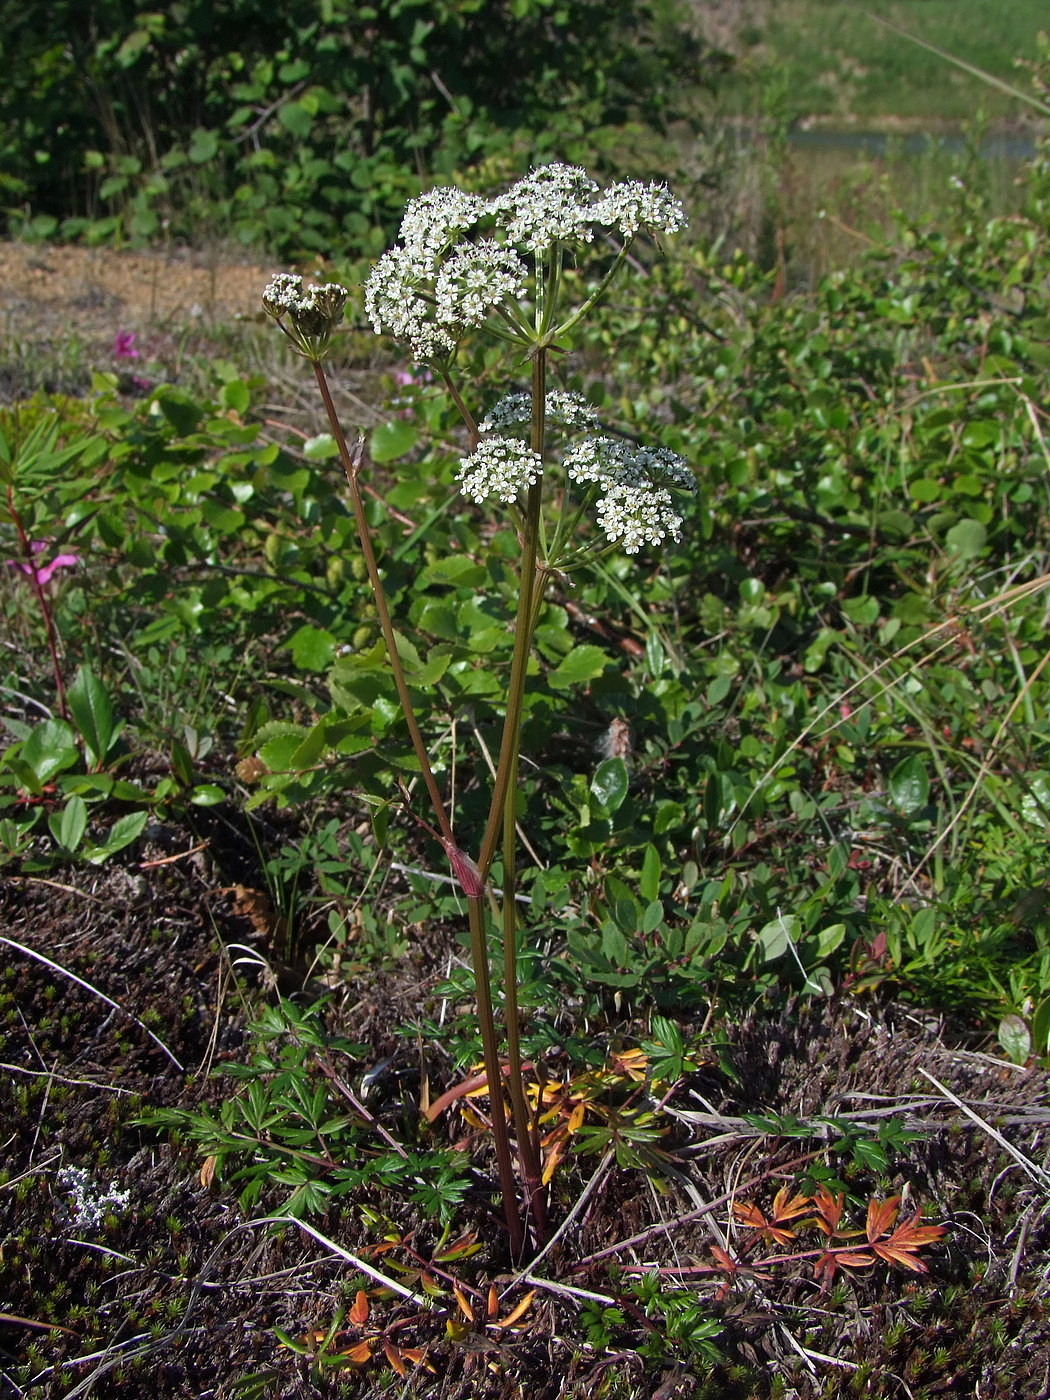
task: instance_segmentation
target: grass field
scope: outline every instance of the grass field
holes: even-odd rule
[[[900,33],[877,20],[876,15],[1027,92],[1028,75],[1016,67],[1016,58],[1035,59],[1039,30],[1050,28],[1050,9],[1043,0],[1011,0],[1006,6],[993,0],[901,0],[864,7],[844,0],[780,0],[754,13],[740,28],[741,41],[756,56],[763,54],[781,68],[794,112],[877,122],[890,118],[913,123],[968,120],[978,108],[1000,120],[1024,110],[1021,104],[902,37]]]

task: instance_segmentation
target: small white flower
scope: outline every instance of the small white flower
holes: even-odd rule
[[[435,289],[437,319],[443,326],[459,329],[483,324],[492,309],[505,300],[524,296],[528,270],[514,249],[489,241],[462,244],[452,251],[443,264],[437,278]]]
[[[664,448],[639,447],[607,437],[590,437],[576,445],[565,455],[564,466],[570,478],[580,484],[596,484],[600,492],[596,508],[598,523],[611,543],[621,544],[626,554],[636,553],[644,543],[659,545],[665,538],[680,539],[682,520],[674,508],[669,489],[695,491],[695,482],[683,459]]]
[[[471,456],[463,460],[457,478],[465,495],[478,502],[493,498],[509,503],[516,501],[520,493],[534,484],[542,475],[542,461],[539,455],[522,443],[514,439],[492,438],[480,442]]]
[[[641,228],[672,235],[686,224],[683,207],[665,186],[637,181],[627,181],[612,186],[595,202],[590,211],[590,218],[598,225],[615,229],[626,239],[632,239]]]
[[[546,416],[548,424],[556,424],[572,430],[585,430],[597,427],[599,422],[598,411],[579,394],[571,391],[551,390],[546,395]],[[482,433],[503,433],[509,429],[531,425],[532,397],[529,392],[517,392],[506,396],[497,402],[479,426]]]
[[[69,1196],[69,1209],[73,1224],[89,1230],[97,1229],[107,1213],[120,1213],[128,1206],[131,1192],[117,1190],[115,1182],[111,1182],[108,1190],[102,1191],[86,1169],[78,1167],[63,1167],[56,1174],[56,1182]]]
[[[533,170],[504,194],[492,200],[488,207],[506,233],[509,242],[522,244],[532,252],[545,250],[555,242],[590,242],[593,238],[588,209],[599,188],[582,168],[556,163]]]

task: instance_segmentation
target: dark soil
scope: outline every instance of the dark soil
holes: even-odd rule
[[[233,975],[229,945],[261,944],[244,850],[221,822],[203,832],[169,828],[125,865],[5,880],[0,888],[2,1080],[0,1379],[11,1396],[201,1397],[251,1394],[243,1378],[258,1375],[259,1393],[295,1397],[339,1392],[310,1379],[308,1361],[281,1344],[273,1328],[301,1338],[327,1325],[355,1272],[304,1231],[247,1225],[231,1191],[201,1184],[201,1162],[135,1121],[147,1105],[192,1105],[236,1090],[221,1068],[244,1053],[247,1000],[275,994]],[[805,1264],[722,1282],[710,1273],[692,1276],[707,1313],[722,1322],[723,1367],[699,1366],[668,1348],[666,1364],[645,1364],[627,1343],[591,1348],[582,1338],[578,1296],[541,1288],[523,1331],[498,1336],[480,1326],[450,1340],[444,1318],[388,1301],[383,1322],[404,1321],[398,1344],[426,1348],[429,1366],[401,1379],[382,1362],[348,1374],[346,1394],[371,1395],[384,1377],[398,1394],[548,1397],[606,1395],[977,1395],[999,1399],[1048,1395],[1050,1333],[1046,1075],[948,1046],[942,1028],[900,1011],[846,1000],[775,1018],[754,1015],[728,1032],[735,1080],[713,1067],[691,1078],[669,1104],[677,1119],[674,1169],[658,1186],[636,1171],[609,1170],[538,1273],[546,1281],[621,1300],[629,1334],[640,1327],[621,1295],[631,1270],[711,1265],[711,1246],[721,1240],[739,1255],[742,1239],[723,1204],[707,1215],[697,1208],[734,1193],[767,1209],[780,1184],[798,1185],[822,1142],[760,1133],[742,1115],[781,1114],[802,1119],[891,1108],[922,1136],[900,1153],[885,1179],[846,1165],[847,1183],[860,1201],[906,1189],[909,1207],[949,1227],[943,1240],[924,1249],[928,1276],[877,1266],[822,1293]],[[397,970],[333,997],[328,1014],[333,1026],[389,1055],[394,1020],[411,1018],[438,972],[416,953]],[[479,1198],[466,1207],[486,1246],[461,1272],[475,1289],[511,1275],[498,1224],[483,1204],[488,1163],[480,1161]],[[58,1172],[83,1167],[103,1193],[112,1185],[130,1198],[94,1230],[76,1218]],[[367,1253],[377,1237],[354,1201],[314,1225],[345,1251]],[[568,1213],[595,1165],[593,1159],[557,1178],[559,1212]],[[1027,1168],[998,1145],[991,1124],[1025,1157]],[[25,951],[35,951],[97,990],[88,990]],[[990,1128],[966,1118],[944,1090],[964,1101]]]

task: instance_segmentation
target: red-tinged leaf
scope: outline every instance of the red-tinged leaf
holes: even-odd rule
[[[495,1284],[491,1284],[488,1292],[487,1301],[487,1316],[489,1320],[493,1320],[498,1316],[499,1306],[499,1295],[497,1290]]]
[[[709,1249],[719,1268],[730,1274],[735,1274],[738,1270],[738,1264],[730,1255],[717,1244],[713,1244]]]
[[[897,1264],[912,1272],[919,1274],[927,1273],[928,1269],[924,1262],[914,1256],[906,1249],[899,1249],[887,1243],[876,1243],[871,1246],[875,1253],[887,1263]]]
[[[467,1232],[445,1246],[433,1256],[437,1262],[446,1262],[461,1257],[468,1257],[480,1249],[477,1232]]]
[[[823,1289],[828,1289],[839,1269],[839,1260],[835,1253],[827,1252],[819,1257],[814,1265],[814,1278],[820,1280]]]
[[[393,1344],[388,1341],[384,1341],[383,1347],[386,1358],[392,1369],[400,1376],[404,1377],[407,1373],[407,1368],[405,1365],[400,1352]]]
[[[454,1287],[454,1293],[458,1307],[468,1322],[473,1324],[474,1320],[474,1309],[457,1283]]]
[[[872,1199],[868,1206],[866,1224],[866,1233],[869,1243],[873,1243],[891,1230],[897,1218],[901,1198],[899,1194],[882,1201]]]
[[[817,1210],[816,1225],[830,1238],[837,1231],[841,1218],[845,1197],[844,1193],[835,1194],[830,1191],[822,1184],[818,1189],[814,1202]]]
[[[867,1268],[873,1266],[874,1260],[872,1255],[864,1251],[836,1251],[835,1256],[840,1266],[852,1268]]]
[[[370,1311],[368,1297],[364,1290],[357,1290],[355,1301],[349,1313],[349,1321],[356,1326],[362,1326],[367,1322]]]
[[[914,1257],[914,1253],[924,1245],[940,1239],[945,1234],[945,1227],[937,1225],[920,1225],[921,1213],[917,1210],[913,1217],[901,1222],[889,1237],[872,1243],[872,1247],[879,1256],[888,1262],[898,1264],[912,1272],[921,1273],[928,1272],[927,1266],[921,1261]]]

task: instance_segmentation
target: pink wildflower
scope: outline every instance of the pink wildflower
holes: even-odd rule
[[[59,554],[49,561],[42,560],[38,563],[27,563],[9,559],[8,564],[34,579],[39,586],[43,587],[49,583],[57,569],[76,566],[80,561],[80,556],[73,554]],[[41,555],[48,547],[48,541],[32,541],[29,547],[34,557]]]
[[[116,359],[122,359],[133,360],[141,358],[140,352],[135,348],[136,335],[134,331],[118,331],[114,338],[112,353]]]

